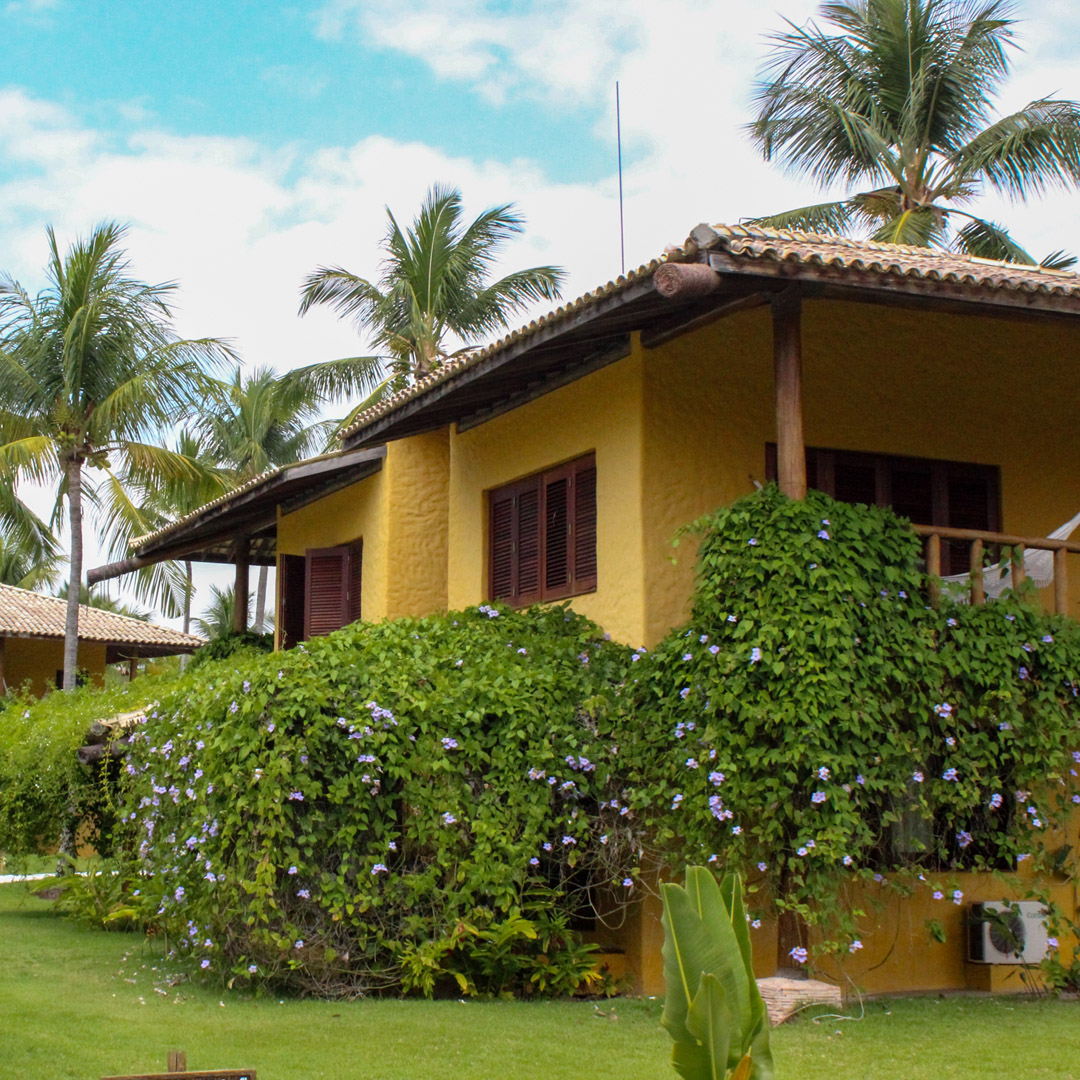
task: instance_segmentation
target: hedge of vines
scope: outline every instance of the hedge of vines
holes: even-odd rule
[[[227,979],[326,994],[354,994],[393,988],[426,992],[563,992],[591,978],[591,959],[569,926],[590,885],[611,885],[605,903],[616,911],[633,889],[623,845],[599,831],[598,805],[612,782],[612,748],[597,736],[597,719],[612,708],[628,651],[605,640],[593,624],[562,608],[521,612],[485,606],[451,615],[351,627],[287,653],[255,659],[180,696],[164,699],[139,739],[128,772],[133,787],[125,812],[128,842],[148,876],[138,884],[144,916],[167,929],[177,949],[201,969]]]
[[[979,607],[949,603],[929,608],[919,540],[890,510],[838,503],[817,492],[796,503],[769,488],[696,523],[702,539],[692,618],[649,654],[636,653],[633,675],[620,699],[619,726],[625,797],[644,836],[675,865],[696,861],[742,871],[758,892],[759,911],[789,909],[825,927],[826,948],[841,952],[859,947],[854,920],[839,899],[845,884],[857,877],[932,890],[937,901],[963,903],[962,891],[943,880],[940,871],[1012,869],[1028,858],[1047,868],[1061,863],[1075,837],[1058,831],[1080,799],[1076,791],[1080,670],[1080,624],[1013,598]]]

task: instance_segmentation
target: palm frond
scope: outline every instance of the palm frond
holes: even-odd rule
[[[801,207],[776,214],[744,219],[745,223],[770,228],[796,230],[815,233],[836,234],[843,233],[851,221],[855,208],[849,200],[841,200]]]
[[[977,135],[956,153],[957,170],[966,176],[983,177],[990,186],[1014,198],[1023,199],[1052,187],[1064,187],[1080,182],[1080,103],[1053,99],[1041,99],[1030,103],[1023,109],[999,120]]]
[[[970,220],[955,233],[954,244],[956,249],[973,256],[1026,265],[1036,265],[1036,260],[1011,237],[1005,229],[991,222],[969,215],[963,214]]]
[[[944,226],[941,216],[932,208],[921,208],[913,210],[902,210],[892,218],[882,223],[870,238],[877,242],[922,247],[929,247],[941,241],[944,233]]]
[[[1077,264],[1077,257],[1070,254],[1062,249],[1057,249],[1049,254],[1039,261],[1039,266],[1047,269],[1056,270],[1070,270]]]

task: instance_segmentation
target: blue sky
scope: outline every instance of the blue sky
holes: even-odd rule
[[[106,218],[126,221],[133,272],[149,281],[177,280],[176,328],[182,335],[228,337],[247,363],[285,368],[368,350],[361,335],[323,310],[297,317],[299,282],[317,264],[337,264],[376,277],[387,204],[407,222],[435,180],[461,187],[467,213],[512,200],[527,217],[527,232],[505,251],[504,269],[553,262],[568,270],[567,297],[577,296],[620,271],[613,83],[619,79],[623,105],[627,264],[632,267],[683,241],[697,222],[732,221],[817,200],[819,191],[763,162],[746,140],[747,99],[766,36],[787,18],[802,24],[816,11],[817,0],[348,0],[147,3],[143,0],[0,0],[3,46],[0,73],[0,268],[33,290],[41,285],[45,225],[53,223],[62,241]],[[1080,100],[1080,6],[1071,0],[1028,0],[1016,6],[1021,44],[1001,106],[1006,110],[1048,93]],[[1062,247],[1080,253],[1075,193],[1054,192],[1024,208],[987,197],[978,209],[1012,226],[1016,237],[1038,255]],[[105,560],[91,545],[87,565]]]
[[[425,62],[381,45],[362,34],[321,34],[318,5],[256,2],[149,3],[125,2],[56,5],[14,9],[14,32],[5,45],[5,80],[66,107],[79,120],[127,134],[148,122],[175,134],[252,138],[270,148],[293,144],[302,151],[330,145],[346,145],[371,134],[418,142],[475,159],[528,157],[542,160],[551,180],[597,180],[611,170],[610,146],[592,135],[602,107],[584,100],[555,113],[538,100],[517,100],[512,107],[495,104],[465,87],[449,88]]]

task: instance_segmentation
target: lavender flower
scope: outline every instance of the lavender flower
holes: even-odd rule
[[[795,946],[788,953],[797,964],[802,964],[806,962],[808,958],[807,950],[801,946]]]

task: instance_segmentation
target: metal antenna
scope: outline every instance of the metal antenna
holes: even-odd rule
[[[619,196],[619,218],[621,265],[621,274],[625,276],[625,252],[624,219],[623,181],[622,168],[621,135],[621,118],[619,88],[619,84],[617,80],[615,84],[616,96],[616,109],[617,131]]]

